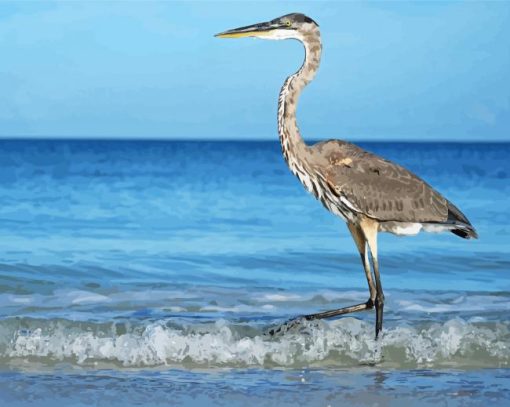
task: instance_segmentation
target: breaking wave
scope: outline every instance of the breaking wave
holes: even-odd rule
[[[120,323],[80,323],[67,320],[48,320],[23,318],[0,321],[0,360],[4,363],[17,363],[20,359],[46,365],[65,362],[84,366],[106,364],[122,367],[155,367],[159,366],[212,367],[348,367],[376,363],[388,367],[507,367],[510,361],[510,328],[508,323],[480,323],[454,319],[441,323],[385,329],[382,341],[376,342],[373,337],[373,325],[354,318],[345,318],[330,322],[304,322],[298,328],[275,337],[267,336],[261,328],[221,320],[215,323],[180,325],[164,320],[144,324]]]

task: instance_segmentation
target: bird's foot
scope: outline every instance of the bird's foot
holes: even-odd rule
[[[282,324],[276,327],[271,328],[264,334],[270,336],[282,335],[289,331],[290,330],[302,324],[304,318],[300,317],[293,319],[289,320]]]
[[[303,316],[291,319],[280,325],[276,327],[271,328],[266,331],[264,335],[273,337],[282,335],[290,331],[294,331],[298,329],[302,329],[302,332],[305,333],[304,328],[309,326],[309,322],[311,319],[307,316]]]

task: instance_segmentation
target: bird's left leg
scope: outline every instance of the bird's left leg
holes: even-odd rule
[[[361,230],[362,230],[366,240],[372,256],[372,262],[377,292],[375,300],[376,316],[376,332],[375,337],[377,339],[382,328],[383,322],[384,296],[380,277],[378,261],[377,246],[377,236],[379,225],[377,221],[369,218],[365,218],[360,223]]]
[[[375,303],[377,291],[373,279],[370,267],[369,259],[368,257],[367,242],[364,235],[362,230],[359,226],[349,222],[348,221],[347,225],[355,242],[359,252],[366,276],[369,288],[370,296],[368,302],[372,307]]]

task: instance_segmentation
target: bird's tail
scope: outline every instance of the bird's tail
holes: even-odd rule
[[[475,229],[470,225],[466,225],[465,227],[459,227],[452,229],[451,230],[452,233],[462,238],[467,239],[477,239],[478,235]]]
[[[478,235],[475,229],[471,224],[464,214],[454,205],[450,202],[448,202],[448,217],[446,223],[452,225],[451,232],[456,235],[462,238],[467,239],[477,239]]]

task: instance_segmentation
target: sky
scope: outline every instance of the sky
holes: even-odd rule
[[[486,140],[510,141],[510,2],[434,2],[430,1],[398,2],[286,1],[230,2],[208,1],[0,1],[0,137],[124,138],[219,139],[277,139],[276,113],[278,93],[284,79],[298,69],[303,59],[303,47],[296,41],[265,41],[254,39],[217,39],[212,35],[223,30],[271,19],[292,12],[303,12],[319,23],[323,42],[323,59],[317,77],[303,92],[298,110],[298,123],[305,139],[341,138],[352,140],[444,140],[463,141]]]

